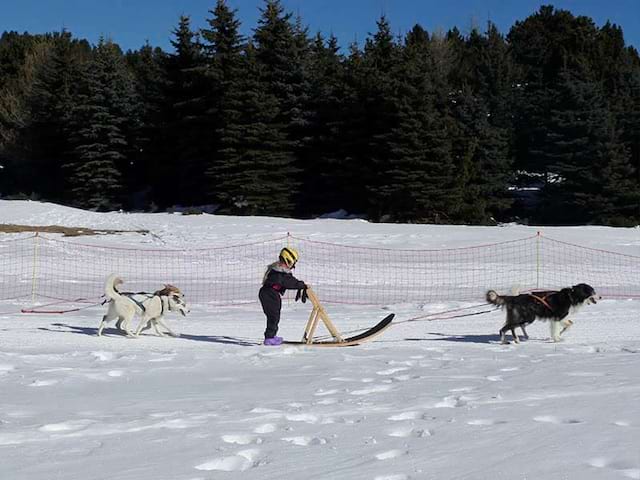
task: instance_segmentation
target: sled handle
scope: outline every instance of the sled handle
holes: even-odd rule
[[[307,344],[313,343],[313,336],[317,327],[319,320],[322,320],[327,329],[337,342],[342,342],[343,338],[335,326],[322,306],[316,294],[311,288],[307,286],[306,293],[313,306],[309,319],[306,326],[302,341]]]

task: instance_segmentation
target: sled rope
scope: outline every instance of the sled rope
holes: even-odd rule
[[[444,314],[457,312],[465,310],[474,309],[485,306],[487,304],[479,304],[471,306],[448,310],[414,317],[398,322],[394,322],[395,325],[405,323],[419,321],[430,321],[452,319],[478,315],[492,312],[499,309],[501,307],[497,306],[491,309],[477,312],[466,313],[457,315],[439,316]]]
[[[67,301],[60,301],[44,305],[38,308],[27,308],[19,310],[21,313],[40,314],[61,314],[79,311],[94,307],[106,303],[102,301],[96,303],[92,303],[83,307],[78,307],[70,309],[60,310],[51,310],[41,309],[44,307],[50,306],[62,303],[67,303]],[[81,299],[76,299],[71,302],[72,303],[80,302],[84,303],[86,299],[79,298]]]
[[[392,326],[404,323],[419,321],[430,321],[452,319],[478,315],[492,312],[499,309],[501,307],[496,307],[491,309],[482,311],[450,316],[442,317],[435,315],[441,315],[447,313],[451,313],[459,311],[482,307],[486,304],[479,304],[472,306],[449,310],[413,317],[409,319],[391,323]],[[368,330],[366,327],[349,331],[341,332],[344,334],[351,334]],[[317,336],[315,338],[320,341],[331,338],[331,335]]]

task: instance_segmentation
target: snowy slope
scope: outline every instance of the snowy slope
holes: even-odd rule
[[[28,315],[16,313],[23,304],[0,302],[0,479],[6,480],[341,479],[399,480],[406,479],[640,479],[640,301],[606,300],[581,310],[562,343],[549,343],[547,325],[538,322],[528,329],[532,338],[517,346],[496,344],[503,312],[443,320],[406,322],[410,318],[466,306],[458,303],[374,307],[330,306],[329,314],[342,331],[367,327],[394,310],[398,322],[372,343],[345,349],[259,346],[265,320],[259,306],[214,308],[194,305],[188,319],[169,316],[167,320],[181,338],[160,338],[150,333],[137,339],[123,338],[110,328],[102,339],[94,336],[105,307],[98,306],[62,315]],[[414,248],[449,248],[524,237],[539,229],[524,226],[482,227],[371,224],[357,220],[295,220],[197,215],[93,213],[46,204],[0,201],[0,223],[150,230],[154,235],[125,234],[116,236],[81,238],[86,242],[180,248],[228,244],[242,239],[289,232],[319,240],[355,245]],[[640,256],[640,229],[582,228],[543,228],[544,234],[562,241]],[[300,337],[309,313],[309,304],[285,303],[280,333],[293,340]]]

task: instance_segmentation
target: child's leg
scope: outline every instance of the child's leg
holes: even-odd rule
[[[268,287],[262,287],[259,292],[259,298],[264,312],[266,316],[267,324],[264,334],[265,338],[271,338],[275,336],[278,330],[278,326],[280,318],[281,306],[281,301],[280,294],[274,290]]]

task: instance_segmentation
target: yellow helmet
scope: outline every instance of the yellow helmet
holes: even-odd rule
[[[298,260],[299,256],[298,252],[294,249],[290,247],[285,247],[280,251],[279,258],[288,268],[293,268]]]

